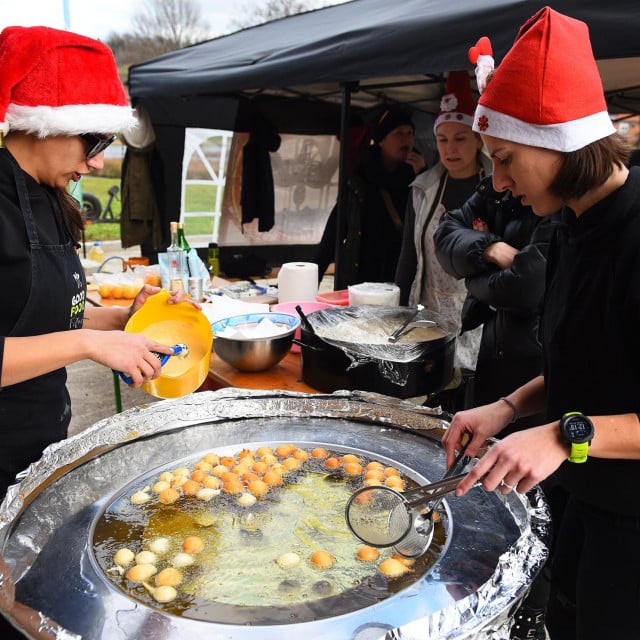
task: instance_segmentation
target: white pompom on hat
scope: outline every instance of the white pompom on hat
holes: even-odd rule
[[[593,54],[587,24],[544,7],[520,28],[513,46],[493,74],[478,102],[473,125],[474,131],[518,143],[564,152],[575,151],[612,134],[615,130],[608,113],[601,80]]]
[[[467,71],[459,70],[449,72],[446,83],[445,92],[441,99],[439,116],[438,114],[434,124],[434,132],[436,132],[438,126],[445,122],[458,122],[467,125],[471,127],[473,123],[474,112],[476,104],[471,92],[470,76]]]
[[[12,26],[4,29],[0,34],[0,132],[5,134],[12,130],[24,131],[43,138],[55,135],[76,135],[82,133],[99,133],[110,134],[126,132],[137,124],[119,76],[115,60],[111,49],[102,42],[70,32],[44,27],[30,27]]]

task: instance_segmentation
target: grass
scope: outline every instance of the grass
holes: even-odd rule
[[[217,187],[206,185],[188,185],[186,192],[186,212],[212,211],[215,203]],[[120,188],[120,178],[113,178],[90,176],[82,179],[82,191],[91,193],[98,197],[104,210],[110,197],[107,191],[114,185]],[[85,232],[86,241],[120,240],[120,223],[101,222],[87,225]],[[188,217],[185,223],[185,230],[188,237],[192,235],[211,235],[213,230],[213,215],[208,215]],[[111,204],[111,210],[116,218],[121,218],[121,195],[119,191]]]

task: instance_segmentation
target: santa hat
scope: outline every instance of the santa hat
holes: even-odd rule
[[[473,117],[476,104],[471,92],[470,78],[468,72],[459,70],[449,72],[447,79],[445,91],[440,104],[440,112],[434,123],[434,133],[439,125],[445,122],[457,122],[468,125],[470,128],[473,123]]]
[[[26,27],[14,26],[5,28],[0,34],[0,132],[5,134],[11,130],[20,130],[43,137],[55,135],[76,135],[82,133],[122,133],[137,125],[118,74],[115,59],[109,47],[98,41],[74,33],[43,27]]]
[[[473,127],[474,131],[518,143],[565,152],[578,150],[615,132],[608,112],[601,81],[591,47],[587,25],[546,7],[536,14],[520,28],[514,44],[492,76],[480,98],[476,112]]]

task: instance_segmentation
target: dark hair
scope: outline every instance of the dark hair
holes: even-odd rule
[[[611,175],[615,166],[624,167],[628,161],[629,155],[629,146],[617,132],[609,136],[596,141],[576,151],[565,153],[563,165],[550,188],[551,193],[566,201],[579,198],[592,189],[601,186]]]
[[[84,220],[77,200],[64,188],[56,188],[55,190],[63,215],[66,220],[73,238],[77,243],[80,239],[84,225]]]

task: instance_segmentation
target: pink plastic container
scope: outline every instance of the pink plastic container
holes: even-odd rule
[[[333,307],[338,305],[336,305],[315,301],[309,301],[295,302],[287,302],[275,304],[270,307],[271,311],[291,314],[294,315],[299,315],[294,307],[300,306],[304,314],[307,315],[315,311]],[[301,330],[299,326],[294,333],[294,340],[299,340],[301,336]],[[293,343],[290,350],[293,352],[300,352],[300,348],[297,344]]]
[[[348,289],[344,289],[346,290],[341,290],[323,293],[318,295],[316,298],[317,301],[326,303],[332,306],[349,306],[349,300]],[[304,307],[303,310],[304,313]]]

